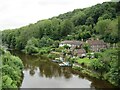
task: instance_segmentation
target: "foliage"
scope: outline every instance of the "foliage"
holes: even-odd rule
[[[101,57],[102,56],[100,52],[96,52],[95,54],[94,52],[94,57],[97,58]]]
[[[41,20],[35,23],[36,24],[32,24],[19,28],[10,30],[6,30],[2,31],[2,39],[3,45],[9,47],[7,48],[11,48],[21,50],[25,49],[25,50],[28,54],[37,53],[44,54],[44,53],[48,54],[51,50],[51,47],[56,48],[55,51],[62,52],[62,50],[64,55],[68,52],[61,48],[58,48],[59,44],[59,41],[66,40],[64,39],[73,40],[81,40],[85,41],[90,38],[94,38],[98,37],[108,43],[117,45],[117,44],[120,40],[119,39],[118,30],[118,26],[120,26],[118,22],[118,17],[120,13],[119,7],[119,3],[115,2],[103,2],[105,3],[95,5],[95,6],[90,7],[82,9],[76,9],[71,12],[68,12],[64,14],[60,14],[59,16],[53,17],[49,19]],[[117,80],[120,80],[115,78],[119,78],[118,75],[117,71],[119,71],[119,67],[116,62],[117,60],[117,55],[115,55],[116,51],[114,50],[107,51],[103,51],[103,52],[104,53],[99,56],[96,52],[95,57],[99,59],[94,61],[91,65],[95,71],[99,72],[100,73],[104,76],[105,74],[106,79],[114,84],[118,85]],[[4,56],[1,57],[3,58],[10,57],[6,59],[3,60],[11,60],[16,58],[10,55]],[[11,83],[5,82],[9,84],[8,85],[12,83],[11,79],[8,77],[9,75],[3,77]],[[89,46],[85,44],[84,48],[88,53],[89,51]],[[16,67],[16,65],[20,65],[18,63],[14,66]],[[2,51],[1,51],[1,53],[6,53]],[[12,68],[8,68],[9,71]],[[8,64],[9,65],[12,63]]]
[[[81,59],[75,60],[80,64],[84,63],[85,65],[90,66],[91,62],[93,62],[98,59],[95,58],[93,59],[86,58]]]
[[[59,54],[55,53],[51,53],[47,56],[49,57],[47,58],[54,59],[59,57]]]
[[[52,46],[54,48],[58,48],[59,46],[59,41],[57,40],[55,41],[54,42]]]
[[[67,45],[64,45],[65,50],[66,49],[67,49],[71,48]]]
[[[60,48],[55,48],[55,51],[58,52],[62,52],[64,49],[64,47],[58,47]]]
[[[30,41],[29,39],[25,48],[25,52],[29,54],[38,53],[39,52],[38,48],[37,48],[39,43],[37,39],[33,38],[30,39]]]
[[[21,59],[17,57],[12,55],[8,52],[4,51],[6,52],[0,56],[1,59],[0,60],[2,60],[2,66],[0,66],[0,69],[2,69],[2,89],[5,90],[3,89],[14,88],[18,88],[20,86],[22,78],[21,79],[22,74],[23,73],[21,73],[23,69],[23,65]]]
[[[106,71],[106,69],[105,65],[106,67],[105,63],[98,59],[99,60],[94,61],[91,63],[94,70],[101,74],[101,78],[102,76],[104,71]]]
[[[86,14],[83,12],[77,12],[79,13],[75,13],[75,14],[72,18],[72,20],[75,26],[80,25],[84,25],[86,20]]]
[[[59,15],[59,16],[48,19],[38,21],[37,23],[26,26],[16,29],[10,30],[6,30],[2,31],[2,38],[3,44],[8,46],[10,48],[15,48],[20,50],[25,49],[27,42],[32,37],[36,38],[40,40],[39,45],[39,47],[47,46],[52,45],[52,40],[57,40],[66,39],[71,40],[75,39],[80,40],[86,40],[91,37],[95,35],[95,36],[99,35],[97,36],[102,35],[99,37],[105,39],[103,40],[111,44],[119,42],[118,41],[117,30],[117,26],[119,26],[117,23],[117,19],[116,19],[119,14],[118,6],[117,2],[104,2],[106,3],[98,4],[96,5],[88,8],[80,9],[75,9],[74,11]],[[45,40],[49,39],[48,40],[48,41]]]
[[[85,43],[83,46],[83,47],[85,50],[87,54],[90,50],[90,48],[89,44]]]
[[[51,49],[50,47],[42,47],[41,49],[40,47],[39,53],[42,54],[46,54],[50,53]]]
[[[60,30],[61,37],[67,36],[67,35],[71,34],[71,33],[73,29],[73,23],[69,20],[65,20],[61,25],[61,32]]]
[[[28,40],[27,45],[29,46],[33,46],[38,47],[39,45],[39,39],[37,39],[33,37],[32,38]]]
[[[54,44],[54,41],[48,37],[47,36],[42,38],[41,38],[39,42],[39,47],[48,47]]]
[[[27,46],[26,45],[25,50],[27,54],[32,54],[40,52],[39,51],[37,47],[30,45],[32,46]]]
[[[110,19],[104,19],[106,20],[101,20],[97,22],[96,27],[97,33],[98,31],[101,36],[101,39],[102,37],[105,41],[113,44],[113,43],[117,43],[119,40],[117,30],[118,32],[118,21],[119,20],[115,19],[111,21]]]
[[[119,77],[120,75],[119,73],[120,67],[118,64],[119,60],[118,62],[118,51],[115,49],[109,49],[107,50],[101,54],[101,58],[100,56],[99,59],[95,61],[91,62],[91,65],[93,69],[94,70],[102,74],[100,75],[105,78],[107,80],[113,84],[117,86],[119,86],[119,82],[118,82],[120,79]]]

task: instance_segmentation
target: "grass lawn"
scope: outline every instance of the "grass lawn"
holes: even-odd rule
[[[81,58],[77,60],[76,60],[79,64],[83,63],[87,65],[89,65],[92,61],[97,60],[96,58],[92,59],[86,58],[81,59]]]

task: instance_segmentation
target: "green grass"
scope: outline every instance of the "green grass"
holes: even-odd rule
[[[89,65],[92,61],[97,60],[96,58],[92,59],[86,58],[82,58],[84,59],[80,59],[76,60],[79,64],[84,63],[85,65]]]

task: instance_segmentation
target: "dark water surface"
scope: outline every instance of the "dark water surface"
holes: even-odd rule
[[[109,83],[105,81],[99,80],[80,73],[80,72],[73,70],[71,69],[73,68],[62,68],[58,66],[58,64],[52,62],[46,58],[41,56],[38,57],[36,56],[25,55],[24,53],[17,51],[12,51],[12,55],[13,54],[20,57],[22,60],[24,65],[24,69],[23,74],[24,74],[23,78],[23,82],[22,83],[21,88],[97,88],[114,88],[114,86]]]

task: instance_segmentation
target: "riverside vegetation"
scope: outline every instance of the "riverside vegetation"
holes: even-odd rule
[[[100,53],[96,53],[96,59],[94,60],[83,60],[83,63],[81,60],[72,58],[69,60],[72,62],[76,61],[76,62],[85,64],[86,68],[74,68],[79,70],[83,69],[82,72],[94,77],[100,78],[108,81],[116,86],[119,86],[120,74],[119,75],[120,70],[120,66],[118,65],[119,61],[118,60],[119,44],[118,26],[120,26],[118,22],[120,11],[119,13],[120,3],[118,2],[103,2],[105,3],[95,5],[95,6],[90,7],[82,9],[75,9],[74,11],[65,13],[58,16],[43,20],[37,22],[37,23],[22,27],[17,29],[7,30],[2,31],[2,39],[3,45],[7,46],[9,48],[13,49],[20,50],[28,54],[46,55],[50,58],[52,58],[59,57],[61,52],[63,52],[67,53],[66,48],[68,47],[59,47],[59,42],[63,40],[80,40],[80,42],[83,38],[84,42],[90,38],[98,38],[103,40],[108,43],[110,43],[110,48]],[[91,71],[96,73],[92,75],[90,75]],[[11,56],[11,58],[13,57],[15,56]]]
[[[21,59],[18,57],[11,55],[10,52],[9,52],[5,50],[3,49],[5,48],[0,47],[0,61],[2,64],[0,67],[1,72],[2,70],[2,84],[1,83],[0,85],[3,85],[1,87],[2,90],[8,90],[6,89],[11,88],[12,89],[13,88],[17,88],[21,85],[22,79],[22,75],[23,65]]]

